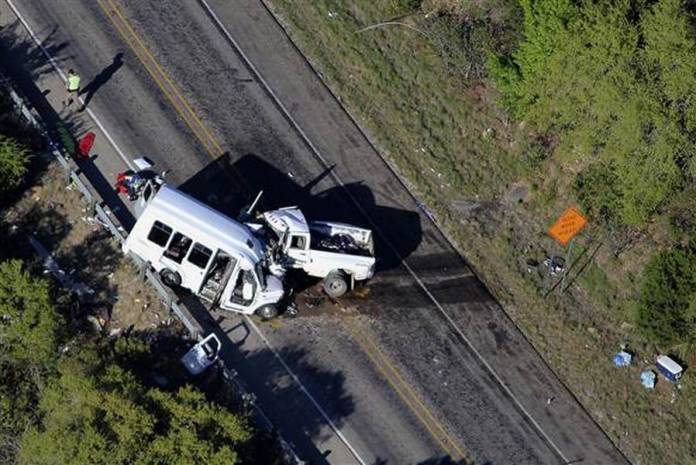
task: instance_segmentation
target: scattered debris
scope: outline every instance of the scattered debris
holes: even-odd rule
[[[675,382],[680,379],[683,373],[683,368],[678,363],[668,356],[662,355],[657,357],[656,366],[658,370],[666,379],[670,381]]]
[[[556,276],[560,274],[564,271],[565,267],[565,258],[558,256],[551,257],[547,257],[542,263],[549,269],[552,276]]]
[[[614,356],[613,361],[614,365],[618,367],[625,367],[630,365],[632,361],[633,355],[625,350],[621,350]]]
[[[651,370],[646,370],[641,372],[640,376],[641,384],[647,389],[651,390],[655,388],[656,380],[656,374]]]
[[[115,337],[119,336],[122,332],[122,328],[114,328],[108,333],[109,337]]]
[[[214,363],[218,359],[218,355],[221,348],[221,343],[215,334],[211,333],[190,349],[181,359],[181,361],[189,372],[193,375],[197,375],[203,372]]]
[[[62,287],[76,294],[81,299],[94,295],[95,291],[84,283],[74,280],[69,273],[65,273],[60,267],[55,259],[39,241],[33,236],[29,236],[29,242],[43,261],[45,272],[50,273],[58,280]]]
[[[299,313],[299,309],[296,303],[294,302],[290,302],[287,306],[284,313],[287,317],[293,318],[297,316]]]
[[[104,329],[104,325],[103,325],[101,320],[95,316],[93,315],[88,315],[87,314],[86,319],[92,326],[97,333],[101,333]]]

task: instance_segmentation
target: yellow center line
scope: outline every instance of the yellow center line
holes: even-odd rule
[[[202,122],[190,105],[164,70],[128,22],[117,6],[110,0],[96,0],[100,7],[110,20],[125,42],[131,49],[163,93],[172,104],[178,113],[203,146],[213,159],[225,153],[220,144]]]
[[[165,96],[214,160],[226,152],[209,129],[201,120],[161,65],[130,24],[114,0],[96,0],[99,6],[126,43],[131,49]],[[374,341],[362,336],[345,324],[347,331],[393,389],[412,411],[433,437],[450,457],[465,459],[466,455],[410,386]],[[234,172],[238,178],[239,173]]]
[[[454,460],[467,460],[467,455],[425,404],[418,395],[404,379],[399,371],[372,339],[362,335],[364,328],[359,331],[343,321],[343,325],[356,342],[393,389],[411,410],[448,455]]]
[[[201,120],[189,103],[183,96],[174,82],[169,76],[161,64],[156,59],[140,37],[130,24],[122,12],[119,6],[112,0],[107,0],[112,4],[117,15],[119,16],[134,38],[159,71],[162,76],[171,87],[176,95],[178,95],[179,99],[209,139],[218,152],[218,156],[225,152],[221,145],[208,128]]]

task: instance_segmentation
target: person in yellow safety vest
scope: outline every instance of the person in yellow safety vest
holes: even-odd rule
[[[67,102],[63,100],[63,106],[70,106],[73,102],[75,97],[79,94],[81,78],[73,69],[69,69],[68,73],[67,82]]]

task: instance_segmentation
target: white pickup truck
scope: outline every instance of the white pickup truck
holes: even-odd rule
[[[272,259],[284,268],[292,268],[301,269],[309,275],[324,279],[324,290],[330,297],[339,297],[353,287],[355,281],[361,281],[369,279],[374,275],[375,265],[373,238],[370,230],[346,224],[320,221],[307,222],[302,212],[296,207],[289,207],[263,213],[258,217],[264,224],[248,224],[268,246]]]

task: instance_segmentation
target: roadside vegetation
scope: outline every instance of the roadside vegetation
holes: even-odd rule
[[[582,2],[567,0],[408,0],[339,2],[332,0],[271,0],[269,4],[308,58],[443,225],[519,326],[614,441],[634,463],[690,463],[696,455],[696,286],[696,106],[696,20],[693,4],[679,0]],[[543,267],[544,258],[568,252],[546,235],[546,229],[570,205],[578,205],[591,222],[574,243],[565,287]],[[655,354],[670,354],[689,367],[679,387],[662,381],[655,392],[645,391],[638,382],[639,371],[653,366]],[[625,343],[636,355],[636,365],[622,371],[612,366],[611,355]]]
[[[1,363],[3,375],[0,385],[0,454],[3,463],[35,464],[128,464],[191,463],[206,462],[220,464],[244,463],[239,451],[253,438],[253,431],[245,417],[207,400],[202,392],[187,385],[165,391],[146,379],[156,354],[149,344],[135,337],[122,337],[110,340],[79,334],[69,328],[60,308],[53,303],[52,292],[46,280],[33,277],[18,259],[0,263],[0,309],[3,321],[0,331]]]
[[[275,439],[253,428],[247,408],[215,369],[193,380],[178,360],[192,343],[159,302],[156,293],[147,286],[117,248],[117,244],[93,218],[73,186],[67,185],[64,171],[43,155],[43,140],[15,114],[9,101],[0,93],[0,305],[0,464],[36,465],[71,464],[187,464],[191,463],[232,464],[281,463]],[[66,274],[92,291],[82,296],[58,286],[28,243],[30,235],[46,247]]]

